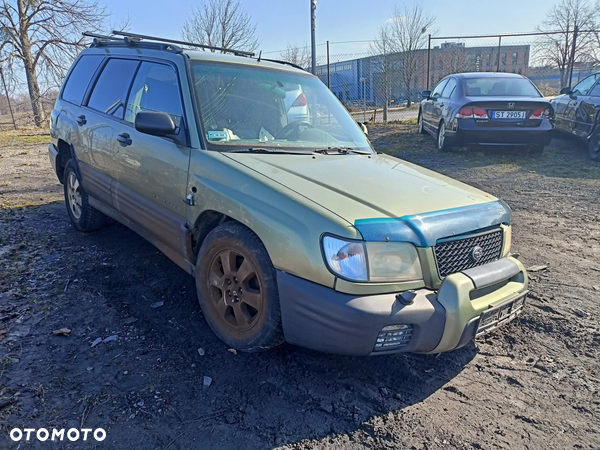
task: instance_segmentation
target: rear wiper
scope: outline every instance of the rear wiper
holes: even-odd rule
[[[356,150],[348,147],[329,147],[322,149],[317,149],[313,151],[314,153],[325,154],[325,155],[336,154],[331,152],[337,152],[337,154],[351,154],[349,153],[368,155],[372,154],[372,152],[360,150]]]
[[[251,148],[247,148],[233,149],[228,151],[228,153],[249,153],[272,154],[298,154],[307,155],[312,154],[312,152],[304,151],[298,151],[281,149],[265,148],[255,148],[249,147]]]

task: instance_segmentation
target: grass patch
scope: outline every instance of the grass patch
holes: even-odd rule
[[[0,147],[21,147],[29,145],[48,144],[50,143],[50,137],[49,130],[40,128],[23,128],[25,129],[0,131]]]

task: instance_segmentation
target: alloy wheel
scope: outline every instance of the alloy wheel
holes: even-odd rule
[[[68,177],[67,184],[68,182],[67,190],[69,207],[73,216],[77,220],[81,218],[82,212],[82,199],[80,189],[80,185],[76,175],[74,172],[70,172]]]
[[[213,258],[209,270],[208,285],[211,301],[220,318],[231,327],[237,331],[243,332],[253,327],[257,321],[264,303],[263,292],[256,270],[250,259],[240,252],[229,249],[224,249]]]

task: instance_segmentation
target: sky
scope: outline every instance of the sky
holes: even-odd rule
[[[543,20],[547,12],[558,0],[502,0],[498,2],[487,0],[421,0],[422,7],[436,18],[435,27],[438,36],[501,34],[533,31]],[[316,40],[318,57],[323,57],[326,52],[324,43],[329,40],[331,54],[369,52],[369,44],[362,42],[353,42],[349,44],[334,44],[340,42],[373,40],[379,26],[391,17],[394,5],[401,5],[403,1],[371,0],[318,0],[316,15]],[[274,58],[273,52],[284,50],[288,44],[299,46],[310,45],[310,0],[240,0],[245,10],[257,25],[257,36],[261,43],[260,50]],[[125,17],[130,16],[130,32],[176,39],[181,39],[181,29],[187,16],[201,0],[179,0],[170,2],[154,0],[103,0],[112,15],[110,19],[111,23],[119,23]]]

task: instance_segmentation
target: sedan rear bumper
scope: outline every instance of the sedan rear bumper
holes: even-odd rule
[[[446,136],[447,142],[453,145],[532,145],[540,145],[545,146],[549,144],[553,136],[554,130],[554,124],[547,120],[543,120],[541,124],[537,127],[508,126],[504,127],[478,126],[473,120],[465,119],[458,119],[456,130],[446,129]]]

